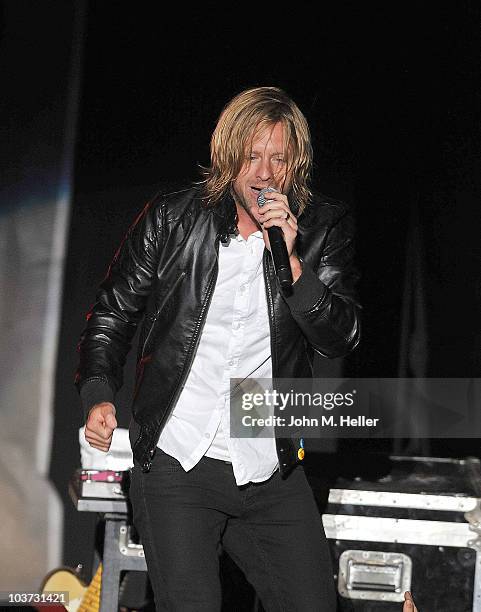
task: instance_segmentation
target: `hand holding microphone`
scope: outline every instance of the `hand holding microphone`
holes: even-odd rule
[[[272,226],[267,228],[271,250],[272,257],[277,278],[282,291],[288,294],[292,291],[292,285],[293,281],[287,248],[282,229],[277,226]],[[263,207],[270,200],[266,198],[266,194],[270,192],[278,192],[278,190],[272,187],[267,187],[260,190],[257,200],[259,207]]]

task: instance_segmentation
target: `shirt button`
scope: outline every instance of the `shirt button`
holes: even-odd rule
[[[205,433],[204,436],[205,438],[209,438],[211,437],[210,434],[211,433]]]
[[[240,323],[238,321],[234,321],[232,327],[235,331],[236,330],[240,328]]]

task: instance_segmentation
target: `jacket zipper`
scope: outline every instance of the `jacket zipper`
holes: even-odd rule
[[[269,263],[268,259],[270,256],[268,251],[266,250],[264,254],[264,274],[266,290],[267,300],[269,308],[270,341],[271,347],[272,375],[272,379],[275,379],[277,371],[277,363],[275,345],[275,324],[274,308],[272,294],[272,289],[269,277]],[[282,473],[281,464],[282,459],[280,457],[278,470]],[[283,463],[282,467],[286,467],[286,463]]]
[[[158,318],[163,307],[166,303],[182,279],[185,277],[186,273],[187,272],[183,271],[174,283],[163,300],[161,306],[157,310],[153,318],[152,319],[152,323],[143,344],[141,354],[141,360],[144,356],[145,349],[150,338],[156,322]]]
[[[166,409],[163,422],[167,418],[170,413],[170,409],[178,395],[187,377],[192,361],[192,356],[194,349],[197,344],[197,340],[204,323],[206,310],[208,308],[218,274],[218,258],[219,238],[217,237],[215,242],[216,262],[216,266],[211,277],[203,304],[192,336],[192,340],[188,350],[186,363],[184,367],[183,374],[171,399]],[[155,447],[149,450],[150,459],[144,465],[145,470],[149,470],[151,465],[153,456],[155,452]],[[157,439],[157,433],[156,431],[155,439]],[[161,422],[158,429],[162,426]]]
[[[274,378],[277,371],[277,364],[275,346],[274,310],[272,294],[272,290],[269,278],[269,268],[268,257],[270,256],[267,248],[264,253],[264,275],[267,299],[269,308],[270,340],[271,350],[272,372]]]

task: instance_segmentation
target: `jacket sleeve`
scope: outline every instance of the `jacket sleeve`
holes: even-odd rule
[[[360,337],[360,308],[356,294],[356,285],[359,275],[354,265],[354,220],[349,212],[343,210],[342,214],[336,218],[327,232],[317,270],[313,270],[307,262],[302,261],[302,274],[294,284],[292,295],[286,298],[292,314],[311,346],[320,354],[329,358],[341,357],[351,351],[358,344]]]
[[[75,378],[75,383],[80,394],[82,406],[86,415],[94,404],[104,401],[113,401],[115,393],[123,384],[123,369],[128,352],[138,324],[142,318],[155,274],[161,239],[162,217],[161,208],[149,203],[137,218],[127,233],[114,257],[107,274],[98,290],[95,303],[87,315],[87,324],[81,335],[78,346],[79,364]]]

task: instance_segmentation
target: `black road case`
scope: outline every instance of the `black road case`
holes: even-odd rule
[[[380,478],[371,481],[361,477],[350,479],[341,476],[330,489],[328,503],[322,516],[334,563],[340,611],[371,612],[401,612],[404,591],[409,590],[413,592],[419,612],[481,612],[481,474],[479,458],[462,459],[390,456],[388,472]]]

